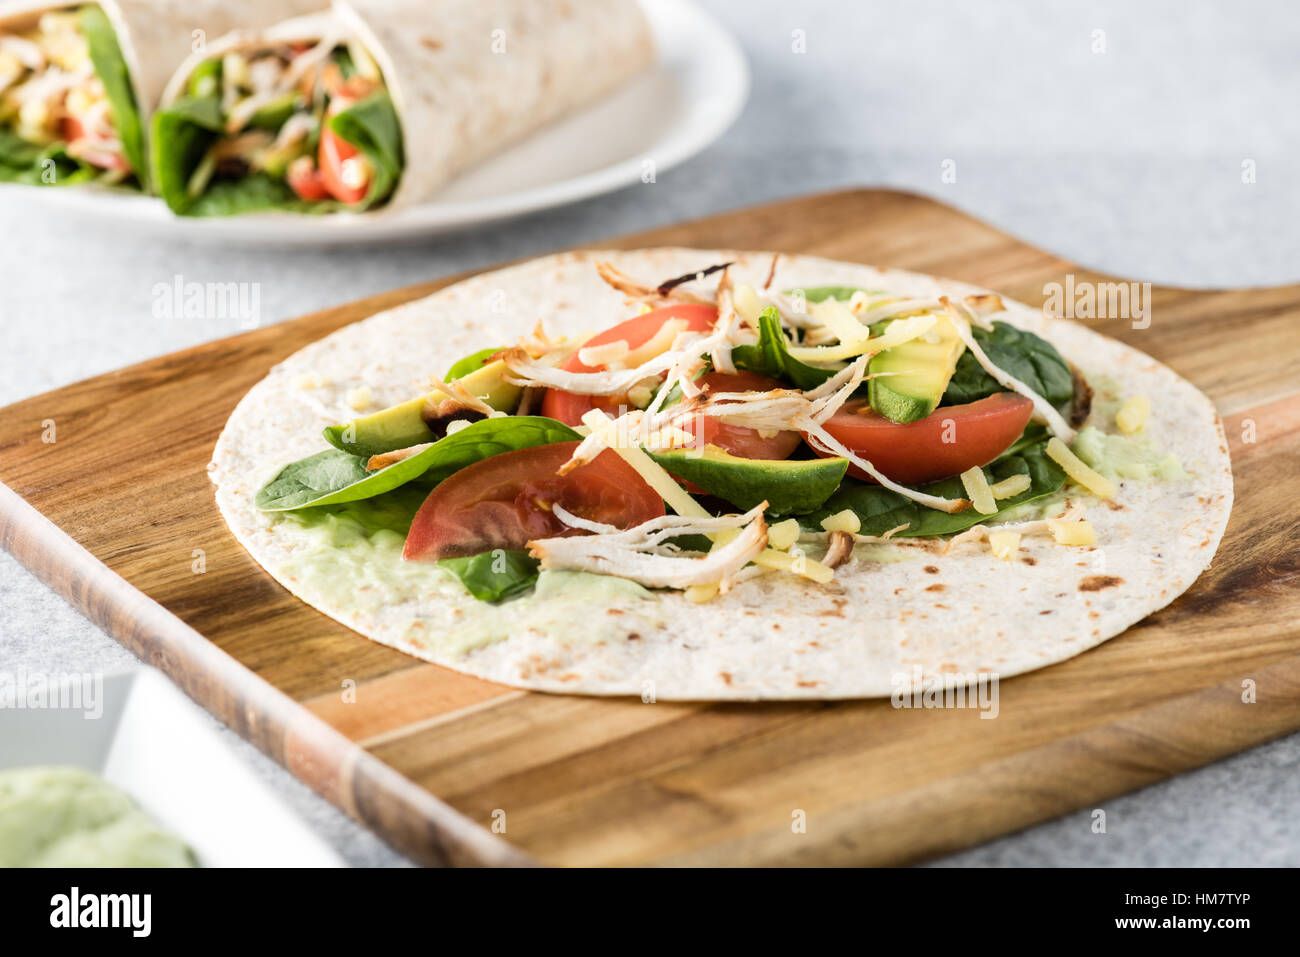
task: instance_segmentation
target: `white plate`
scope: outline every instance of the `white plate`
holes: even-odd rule
[[[39,196],[75,212],[112,217],[123,225],[199,238],[307,246],[381,241],[434,235],[576,201],[640,182],[649,162],[656,176],[696,154],[718,138],[738,116],[749,91],[749,74],[743,55],[732,37],[713,19],[687,0],[641,0],[654,35],[658,59],[649,71],[598,104],[554,124],[506,152],[494,156],[450,183],[434,201],[390,214],[307,216],[270,213],[208,219],[173,217],[159,199],[83,188],[39,189]],[[11,190],[38,191],[31,187],[9,186]]]
[[[0,708],[0,768],[40,765],[73,765],[94,771],[132,796],[153,818],[194,848],[203,867],[339,867],[343,863],[337,854],[292,813],[222,742],[207,717],[159,672],[144,668],[102,678],[102,695],[96,695],[93,683],[80,686],[91,689],[89,696],[62,700],[94,704],[95,708]],[[25,677],[29,690],[35,678]]]

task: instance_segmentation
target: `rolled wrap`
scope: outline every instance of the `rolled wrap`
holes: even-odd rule
[[[140,152],[147,155],[149,119],[161,100],[167,83],[178,67],[199,48],[236,28],[258,29],[294,16],[321,9],[326,0],[100,0],[96,3],[61,3],[48,0],[20,0],[0,6],[0,31],[24,29],[34,24],[42,13],[97,5],[103,10],[114,30],[127,71],[140,123]],[[145,175],[145,170],[135,170],[139,176]]]
[[[171,77],[161,101],[167,107],[184,94],[193,71],[205,60],[231,50],[247,51],[295,41],[317,42],[329,35],[360,42],[379,66],[401,125],[404,163],[396,188],[378,209],[397,209],[427,200],[459,172],[557,118],[607,94],[652,63],[653,49],[648,24],[635,0],[350,0],[336,3],[327,13],[296,18],[261,30],[238,30],[210,44],[205,52],[189,57]]]

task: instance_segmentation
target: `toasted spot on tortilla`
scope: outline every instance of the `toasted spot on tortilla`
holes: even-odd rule
[[[432,37],[421,37],[419,41],[421,45],[430,50],[435,51],[441,50],[443,47],[443,43]]]
[[[1115,576],[1105,575],[1088,576],[1081,580],[1078,587],[1078,591],[1090,592],[1103,590],[1105,588],[1117,586],[1123,583],[1123,579]]]
[[[928,592],[943,592],[947,587],[941,583],[935,583],[923,589]]]
[[[1024,564],[1031,566],[1036,565],[1036,559],[1031,556],[1026,556],[1021,559]]]
[[[931,574],[938,574],[940,570],[937,566],[927,565],[923,569],[926,573]]]
[[[732,685],[732,676],[730,673],[723,671],[718,672],[718,677],[727,685]]]
[[[1048,610],[1043,610],[1039,612],[1039,615],[1047,615],[1052,614],[1052,610],[1050,609],[1046,609]]]
[[[796,682],[797,686],[811,688],[816,687],[821,683],[816,681],[811,681],[801,680]]]

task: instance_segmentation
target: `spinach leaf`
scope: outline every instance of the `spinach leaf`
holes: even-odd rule
[[[394,188],[403,168],[403,151],[401,127],[391,98],[386,91],[380,89],[331,117],[328,122],[331,130],[361,151],[371,163],[372,179],[365,197],[360,203],[347,207],[354,210],[368,208],[386,199]]]
[[[87,43],[89,55],[96,75],[103,85],[114,127],[122,144],[123,150],[141,187],[147,189],[147,166],[142,123],[131,84],[129,72],[112,25],[101,7],[93,3],[81,7],[78,16],[78,26]]]
[[[976,327],[972,329],[973,335],[993,364],[1020,380],[1054,405],[1067,403],[1073,398],[1073,382],[1068,365],[1052,345],[1036,335],[1004,322],[995,321],[991,331]],[[961,356],[943,397],[941,405],[954,405],[968,403],[1005,390],[980,364],[967,349]]]
[[[195,199],[188,194],[189,179],[219,135],[222,125],[222,113],[216,93],[208,96],[186,96],[179,99],[168,108],[157,112],[153,117],[152,136],[153,143],[151,173],[154,190],[164,200],[171,211],[180,214],[187,213]]]
[[[504,347],[490,347],[471,354],[460,359],[451,366],[446,375],[445,381],[450,382],[466,376],[482,367],[494,355],[502,351]]]
[[[255,506],[262,511],[277,511],[337,504],[371,498],[413,481],[433,486],[460,469],[497,454],[540,445],[577,440],[581,436],[560,422],[540,416],[509,416],[484,419],[438,441],[418,453],[385,468],[372,472],[364,469],[369,457],[355,455],[336,449],[329,449],[288,465],[256,494]]]
[[[0,181],[36,186],[47,185],[69,185],[94,179],[101,173],[97,168],[69,155],[62,141],[43,146],[28,142],[11,131],[0,129]],[[46,175],[47,163],[50,173]]]
[[[835,370],[816,368],[791,357],[788,352],[788,343],[776,308],[768,306],[759,314],[759,343],[736,346],[732,352],[733,363],[738,368],[778,378],[792,383],[801,390],[809,390],[817,387],[835,374]]]
[[[320,214],[339,207],[331,201],[309,202],[300,199],[283,179],[276,178],[265,172],[253,172],[236,179],[214,178],[200,195],[190,200],[183,213],[197,217],[225,216],[264,211],[288,211],[309,214]]]
[[[799,519],[805,528],[818,529],[823,519],[847,508],[855,512],[861,521],[861,533],[878,536],[907,522],[908,528],[900,534],[910,537],[925,537],[951,534],[981,523],[996,521],[1001,514],[1015,507],[1060,491],[1065,482],[1065,473],[1045,453],[1046,442],[1041,440],[1037,444],[1003,455],[985,468],[986,476],[994,483],[1018,474],[1027,474],[1031,480],[1030,488],[1018,495],[998,501],[999,511],[991,515],[982,514],[972,509],[953,514],[926,507],[881,486],[849,479],[816,511]],[[965,497],[960,477],[951,477],[924,486],[920,491],[947,498]]]
[[[29,142],[11,131],[6,129],[0,129],[0,164],[15,169],[26,169],[35,165],[41,157],[44,150],[42,146]]]
[[[255,498],[255,506],[260,510],[289,510],[311,504],[326,505],[350,500],[337,496],[341,491],[365,482],[371,475],[365,468],[367,457],[353,455],[336,449],[328,449],[288,465],[259,490]]]
[[[486,601],[499,601],[532,587],[539,575],[539,562],[523,551],[499,549],[470,556],[438,560],[436,564],[456,576],[475,599]]]

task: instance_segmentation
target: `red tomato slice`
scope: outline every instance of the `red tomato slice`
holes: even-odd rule
[[[895,482],[915,485],[954,475],[994,460],[1020,436],[1032,415],[1033,403],[1025,397],[1005,391],[968,404],[938,408],[930,417],[900,425],[872,411],[866,400],[849,400],[824,425],[826,431]],[[869,481],[873,479],[851,465],[848,474]],[[818,452],[825,457],[834,454]]]
[[[611,450],[604,451],[590,463],[561,476],[556,474],[580,443],[566,442],[501,453],[456,472],[433,489],[415,516],[403,549],[404,560],[437,559],[472,555],[495,549],[522,549],[529,540],[584,533],[563,524],[550,509],[556,503],[576,516],[626,529],[666,513],[664,503],[632,467]]]
[[[325,189],[336,199],[347,204],[355,204],[364,199],[370,184],[371,176],[368,160],[360,154],[357,148],[339,136],[326,124],[321,133],[318,155],[318,164]],[[359,171],[360,175],[345,175],[345,169]]]
[[[596,346],[622,340],[633,350],[650,341],[668,319],[686,320],[686,331],[701,332],[710,330],[717,317],[716,307],[708,304],[684,303],[662,307],[622,322],[586,341],[583,347]],[[570,425],[580,424],[582,415],[594,408],[611,410],[627,404],[626,396],[589,396],[552,389],[545,392],[540,413]],[[582,363],[576,352],[562,367],[565,371],[580,372],[600,371],[604,366],[588,366]]]
[[[726,424],[711,416],[697,416],[688,430],[705,444],[713,444],[739,457],[755,459],[786,459],[802,441],[798,431],[782,431],[766,437],[751,428]],[[741,371],[733,374],[714,372],[704,375],[699,381],[701,385],[707,385],[711,392],[762,392],[785,387],[779,380],[751,372]]]
[[[84,126],[78,118],[67,114],[60,122],[60,135],[67,144],[78,143],[78,148],[75,155],[91,165],[105,169],[113,169],[127,171],[131,170],[130,164],[125,157],[111,151],[95,150],[93,146],[95,139],[89,137]]]
[[[302,156],[290,163],[286,176],[288,184],[301,199],[312,202],[326,199],[330,196],[320,171],[312,162],[310,157]]]

